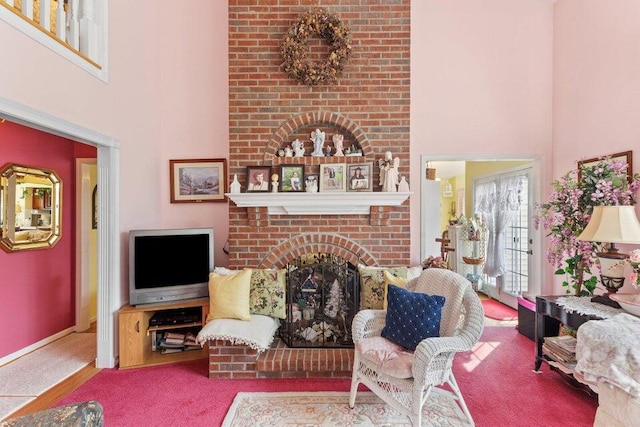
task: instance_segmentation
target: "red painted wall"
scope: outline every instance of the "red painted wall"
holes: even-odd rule
[[[0,164],[16,163],[53,169],[60,177],[63,184],[62,197],[62,235],[58,243],[50,249],[13,253],[0,252],[0,322],[4,337],[0,342],[0,357],[4,357],[74,325],[75,315],[75,157],[96,157],[96,148],[81,145],[69,140],[8,122],[0,125]]]

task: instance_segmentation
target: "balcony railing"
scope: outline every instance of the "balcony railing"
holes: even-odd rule
[[[0,18],[9,23],[77,65],[106,81],[106,33],[106,22],[107,0],[0,0]]]

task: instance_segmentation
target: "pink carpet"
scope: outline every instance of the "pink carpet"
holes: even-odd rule
[[[483,299],[482,302],[485,312],[485,316],[492,319],[499,320],[517,320],[518,316],[517,311],[503,304],[492,299]]]
[[[104,406],[106,426],[216,426],[220,425],[237,392],[270,391],[349,391],[349,380],[305,380],[293,379],[271,380],[208,380],[207,375],[207,359],[170,365],[118,371],[114,369],[104,370],[57,404],[95,399]],[[598,401],[566,385],[560,376],[543,365],[542,374],[533,373],[534,361],[534,343],[520,334],[512,327],[486,327],[482,339],[473,351],[456,357],[454,371],[461,390],[478,427],[513,426],[592,426]]]

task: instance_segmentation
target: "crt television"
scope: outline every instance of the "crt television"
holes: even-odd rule
[[[209,274],[214,268],[214,230],[210,228],[192,228],[184,229],[130,230],[129,235],[129,300],[131,305],[169,302],[208,296],[208,284]]]

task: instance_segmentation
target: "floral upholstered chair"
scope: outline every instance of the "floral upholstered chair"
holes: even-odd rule
[[[435,388],[447,383],[453,393],[438,390],[438,394],[446,393],[451,402],[455,401],[468,421],[473,425],[473,420],[452,372],[453,359],[456,353],[470,350],[478,341],[484,328],[484,312],[480,301],[469,281],[457,273],[444,269],[426,269],[416,278],[406,284],[406,290],[390,284],[388,288],[387,310],[363,310],[357,313],[352,323],[353,339],[355,344],[354,361],[349,406],[354,408],[359,383],[363,384],[393,408],[409,416],[414,426],[421,426],[423,409]]]

